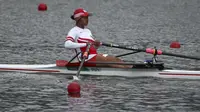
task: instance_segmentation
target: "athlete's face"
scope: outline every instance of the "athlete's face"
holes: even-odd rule
[[[84,17],[81,17],[81,21],[82,25],[87,26],[88,24],[88,20],[89,22],[88,17],[88,16]]]

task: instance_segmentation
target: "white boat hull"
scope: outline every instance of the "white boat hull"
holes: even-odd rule
[[[179,70],[160,70],[153,68],[155,69],[148,68],[150,69],[137,69],[133,68],[129,69],[113,68],[106,68],[88,67],[84,67],[82,71],[81,70],[81,75],[88,75],[107,76],[113,76],[132,77],[150,77],[169,78],[174,78],[193,79],[200,79],[200,71]],[[4,64],[0,64],[0,71],[18,72],[33,73],[50,74],[57,75],[55,74],[71,75],[75,75],[77,72],[77,68],[72,68],[72,69],[65,67],[59,67],[55,65],[57,64],[39,65],[26,65]]]

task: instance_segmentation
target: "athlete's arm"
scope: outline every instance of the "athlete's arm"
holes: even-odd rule
[[[65,48],[73,49],[78,48],[84,47],[88,44],[84,43],[77,43],[70,41],[72,40],[69,40],[65,41],[65,45],[64,43]]]
[[[65,45],[64,43],[65,48],[74,49],[84,47],[86,46],[86,43],[76,43],[75,40],[77,37],[77,31],[75,29],[71,29],[68,33],[67,37],[66,38]]]

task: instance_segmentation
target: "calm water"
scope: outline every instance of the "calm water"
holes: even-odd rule
[[[89,28],[91,29],[97,39],[104,41],[119,43],[129,45],[134,45],[140,47],[156,47],[164,50],[170,52],[180,53],[200,57],[200,31],[200,0],[194,0],[123,0],[125,1],[117,0],[67,0],[42,0],[0,0],[0,16],[1,20],[0,31],[0,63],[7,63],[34,64],[45,64],[54,63],[58,59],[70,59],[70,51],[62,47],[68,30],[73,26],[74,22],[69,19],[74,9],[78,7],[82,7],[94,13],[90,20]],[[71,81],[63,75],[58,76],[48,75],[26,74],[20,73],[0,72],[0,112],[7,112],[74,112],[113,112],[117,111],[122,112],[126,111],[145,112],[189,112],[194,111],[198,112],[200,109],[200,80],[194,80],[164,79],[156,78],[136,78],[114,77],[82,77],[81,84],[82,89],[80,98],[72,98],[67,95],[66,87]],[[163,56],[158,57],[165,62],[167,67],[173,67],[179,69],[200,69],[200,65],[199,61]],[[141,60],[152,56],[142,53],[124,57],[122,59],[131,60]],[[99,52],[114,54],[123,53],[128,52],[123,50],[100,47]],[[37,5],[41,2],[45,2],[48,6],[48,12],[37,12]],[[178,40],[182,45],[180,49],[169,49],[170,41]]]

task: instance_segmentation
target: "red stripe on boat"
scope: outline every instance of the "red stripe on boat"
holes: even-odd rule
[[[18,71],[29,71],[42,72],[61,72],[58,70],[43,70],[31,69],[27,69],[13,68],[0,68],[0,70],[5,70],[3,71],[7,70]]]
[[[200,74],[186,74],[174,73],[158,73],[161,75],[172,75],[176,76],[174,75],[185,76],[200,76]]]
[[[65,60],[56,60],[56,66],[61,67],[79,67],[80,66],[80,62],[67,63],[69,62]],[[92,63],[88,63],[86,62],[82,65],[85,67],[95,67],[96,66],[95,62],[94,64]],[[90,62],[89,60],[88,62]],[[95,59],[94,58],[94,60],[95,60]],[[92,62],[92,61],[91,60],[91,62]],[[94,61],[93,60],[93,62],[94,62]]]

